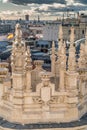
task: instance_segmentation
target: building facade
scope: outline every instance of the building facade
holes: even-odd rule
[[[35,129],[40,130],[38,129],[53,130],[86,130],[87,128],[87,40],[84,45],[82,43],[80,50],[80,57],[78,61],[78,63],[76,63],[75,56],[75,47],[73,46],[75,39],[74,31],[74,27],[71,28],[70,45],[69,53],[68,62],[66,62],[66,53],[65,42],[63,42],[63,36],[62,28],[60,28],[60,42],[58,51],[57,55],[57,59],[56,57],[55,50],[55,46],[54,41],[52,45],[51,66],[51,71],[46,71],[42,69],[42,67],[43,61],[38,60],[34,62],[35,67],[33,70],[32,63],[32,62],[30,50],[27,46],[27,49],[24,42],[22,39],[22,33],[21,28],[19,24],[17,24],[16,27],[15,36],[15,40],[13,46],[11,58],[11,72],[9,72],[8,68],[8,64],[3,62],[0,63],[0,118],[0,127],[2,130],[21,129],[25,130],[26,129]],[[86,34],[86,40],[87,38],[87,32]],[[67,68],[66,70],[67,66],[68,64],[68,70]]]
[[[44,25],[43,30],[43,40],[52,41],[58,41],[58,37],[59,27],[60,23],[56,23],[52,22],[53,23],[48,23]]]

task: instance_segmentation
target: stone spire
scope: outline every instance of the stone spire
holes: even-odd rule
[[[55,63],[56,59],[55,52],[55,45],[54,40],[52,44],[52,48],[51,61],[51,71],[54,76],[55,73]]]
[[[61,50],[63,50],[62,46],[63,46],[63,29],[62,29],[62,25],[59,26],[59,41],[58,41],[58,51],[57,51],[56,72],[59,75],[60,72],[60,67],[61,65],[60,64],[62,59],[61,59],[62,54],[61,54],[62,53]],[[62,58],[63,58],[63,57]]]
[[[61,68],[64,70],[66,70],[66,54],[65,41],[64,44],[62,44],[60,53],[59,54],[60,67]]]
[[[59,28],[59,45],[58,43],[59,47],[60,49],[61,47],[61,46],[63,43],[63,32],[62,25],[60,25]]]
[[[28,93],[32,91],[31,82],[32,84],[31,70],[32,72],[32,61],[31,56],[30,47],[28,45],[25,55],[25,66],[26,78],[25,77],[26,83],[26,88],[27,94],[30,94]]]
[[[55,44],[53,40],[52,45],[52,54],[55,54]]]
[[[73,46],[74,42],[74,37],[75,39],[74,32],[74,27],[71,27],[71,31],[70,40],[70,45],[69,52],[68,65],[68,70],[71,71],[75,71],[76,66],[76,62],[75,51],[75,47]]]
[[[63,32],[62,25],[60,25],[59,28],[59,39],[62,40],[63,38]]]
[[[59,55],[59,60],[58,58],[59,62],[59,78],[60,76],[59,83],[59,90],[61,91],[65,91],[64,80],[65,80],[64,77],[66,69],[66,54],[65,41],[63,45],[62,43],[61,49]]]
[[[24,61],[25,55],[25,51],[26,49],[25,44],[22,40],[22,33],[20,24],[16,24],[15,31],[15,40],[13,44],[12,50],[11,61],[12,71],[17,70],[15,71],[21,70],[19,71],[23,70],[24,66],[25,59]]]
[[[61,53],[61,49],[63,42],[63,32],[62,25],[60,25],[59,28],[59,37],[58,48],[58,52],[57,56],[59,57],[60,53]],[[59,59],[59,58],[58,57],[58,59]],[[59,62],[59,61],[58,60],[58,62]]]
[[[30,47],[28,45],[26,53],[26,57],[25,61],[26,63],[26,67],[27,69],[32,68],[32,64],[31,63],[32,61],[31,56]]]
[[[15,31],[15,42],[17,43],[21,43],[22,39],[22,33],[20,24],[18,24],[20,23],[16,24]]]
[[[73,46],[75,39],[74,31],[74,27],[72,25],[71,29],[70,42]]]
[[[86,66],[85,53],[85,48],[84,44],[81,44],[80,51],[80,57],[78,61],[78,64],[79,68],[85,68]]]

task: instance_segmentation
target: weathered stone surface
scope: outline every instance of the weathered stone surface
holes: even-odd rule
[[[62,27],[60,27],[60,39],[60,44],[57,58],[56,59],[55,46],[53,42],[52,49],[51,62],[52,60],[51,68],[52,68],[50,73],[42,69],[42,67],[43,61],[35,61],[35,66],[36,66],[33,70],[31,56],[30,52],[30,48],[26,48],[25,44],[22,40],[22,35],[21,28],[19,24],[17,24],[16,28],[15,37],[15,41],[13,45],[12,53],[11,58],[11,65],[12,71],[13,72],[9,73],[6,63],[0,63],[0,116],[3,118],[0,118],[0,123],[1,129],[35,129],[40,130],[38,129],[52,130],[50,129],[57,130],[63,130],[61,129],[68,130],[86,130],[87,128],[87,115],[85,115],[87,112],[87,66],[85,62],[85,64],[80,60],[84,60],[83,59],[84,54],[86,59],[87,57],[86,52],[82,51],[81,57],[78,63],[78,69],[76,68],[75,53],[75,47],[73,46],[74,42],[74,29],[72,26],[71,31],[71,35],[70,40],[71,44],[70,47],[68,60],[66,60],[66,53],[65,42],[63,42],[62,31]]]

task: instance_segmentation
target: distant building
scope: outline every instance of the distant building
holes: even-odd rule
[[[29,21],[29,15],[27,15],[29,14],[25,15],[25,20],[28,21]]]
[[[11,24],[5,23],[1,23],[0,26],[0,34],[4,33],[8,33],[11,32]]]
[[[80,40],[78,39],[84,38],[85,34],[86,27],[85,24],[79,23],[81,24],[75,24],[73,25],[75,28],[75,32],[74,30],[75,36],[75,40]],[[70,36],[71,32],[70,29],[72,25],[71,24],[63,24],[63,34],[64,40],[68,40],[69,41],[70,40]]]
[[[52,41],[58,41],[58,30],[60,23],[52,23],[54,22],[45,24],[45,26],[43,28],[43,40]]]
[[[63,36],[64,40],[68,40],[69,42],[70,39],[71,30],[70,32],[71,25],[72,26],[76,27],[75,28],[74,32],[75,34],[75,41],[81,39],[85,37],[85,35],[87,24],[87,15],[81,14],[80,16],[78,13],[78,17],[76,20],[75,18],[73,19],[68,18],[66,19],[62,22],[63,32]]]
[[[87,14],[86,16],[83,12],[80,16],[80,22],[85,23],[87,22]]]
[[[44,34],[43,33],[43,25],[30,25],[29,28],[30,34],[35,36],[40,35]]]

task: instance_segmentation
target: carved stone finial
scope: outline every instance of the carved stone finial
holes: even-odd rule
[[[16,24],[15,31],[15,40],[17,43],[21,43],[22,39],[22,32],[20,24]]]
[[[68,70],[71,71],[75,71],[76,67],[76,59],[75,52],[75,48],[73,44],[74,44],[74,27],[71,27],[71,31],[70,40],[70,45],[69,52],[68,65]]]
[[[27,53],[30,57],[31,56],[30,47],[31,46],[27,46]]]
[[[53,41],[52,48],[52,53],[50,57],[51,59],[51,71],[54,75],[55,73],[55,64],[56,60],[55,49],[55,43]]]
[[[59,51],[61,47],[61,46],[63,43],[63,32],[62,25],[60,25],[59,28],[59,45],[58,43],[59,47]]]
[[[66,54],[65,41],[63,45],[62,43],[61,49],[59,53],[59,64],[60,68],[64,69],[65,71],[66,69]]]
[[[40,75],[42,81],[50,81],[51,74],[48,72],[41,72]]]
[[[28,46],[27,48],[25,61],[26,63],[26,65],[25,65],[28,69],[31,68],[32,69],[31,61],[32,62],[31,56],[30,47]]]
[[[55,54],[55,44],[53,40],[52,45],[52,54]]]
[[[59,38],[60,40],[63,39],[63,32],[62,25],[60,25],[59,28]]]
[[[36,67],[36,69],[41,69],[42,71],[42,66],[44,62],[43,60],[35,60],[34,63]]]

